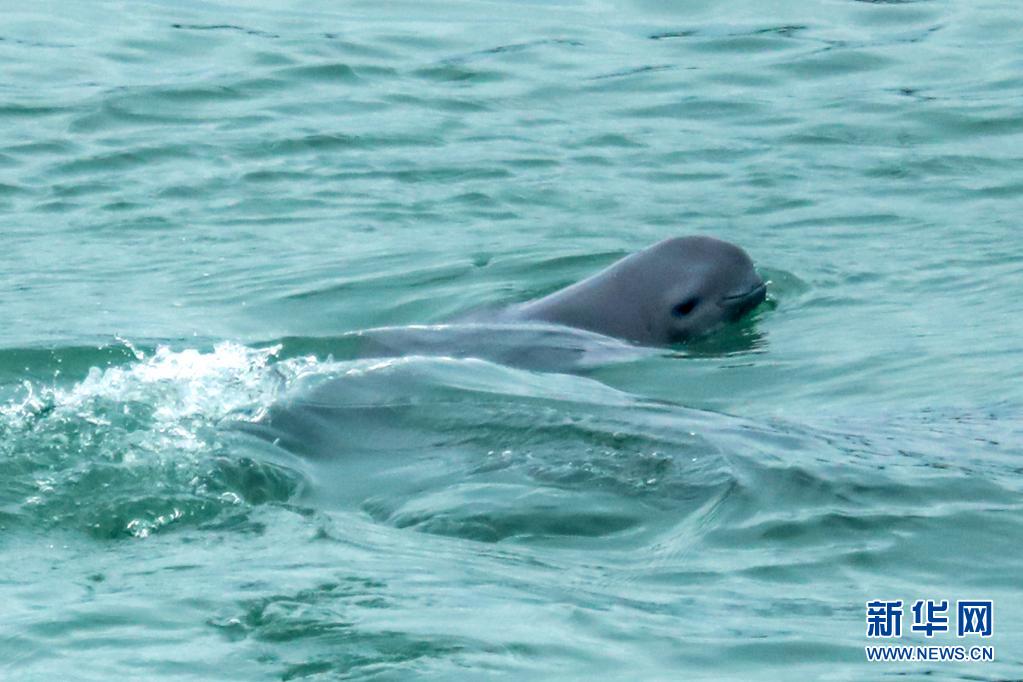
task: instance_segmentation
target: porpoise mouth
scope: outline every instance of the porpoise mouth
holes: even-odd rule
[[[766,284],[762,281],[747,291],[737,294],[727,296],[720,298],[720,303],[723,307],[732,308],[734,317],[737,319],[763,302],[766,297]]]

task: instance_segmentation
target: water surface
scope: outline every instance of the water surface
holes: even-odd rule
[[[0,665],[8,679],[780,679],[1011,679],[1023,676],[1021,448],[1023,215],[1023,18],[1014,2],[663,2],[632,0],[500,3],[429,0],[421,2],[43,2],[5,7],[0,25],[0,412]],[[706,233],[744,245],[770,282],[770,301],[745,325],[689,347],[654,353],[552,332],[465,332],[441,326],[458,316],[543,295],[669,235]],[[994,664],[866,664],[865,600],[995,599]],[[277,432],[257,428],[275,414]]]

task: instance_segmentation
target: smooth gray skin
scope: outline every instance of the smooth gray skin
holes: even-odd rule
[[[727,322],[737,320],[762,302],[766,295],[766,286],[746,252],[736,245],[707,236],[669,238],[622,259],[597,274],[538,300],[517,306],[510,312],[514,318],[548,322],[580,328],[646,345],[664,345],[678,343],[712,331]]]

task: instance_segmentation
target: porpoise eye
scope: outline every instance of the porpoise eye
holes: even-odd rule
[[[683,317],[689,315],[696,307],[699,303],[699,299],[695,297],[692,297],[674,307],[672,311],[673,314],[678,317]]]

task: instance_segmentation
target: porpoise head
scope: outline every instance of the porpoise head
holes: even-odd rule
[[[736,320],[765,300],[766,287],[746,252],[736,245],[707,236],[690,236],[667,239],[623,259],[587,279],[517,308],[517,316],[577,327],[643,344],[666,345],[681,342],[710,332],[727,322]]]
[[[646,270],[646,276],[661,284],[661,289],[649,288],[654,294],[648,302],[647,312],[652,340],[661,343],[676,343],[709,333],[726,323],[738,320],[765,300],[766,286],[748,254],[738,246],[712,237],[691,236],[665,240],[640,253],[646,257],[636,264]]]

